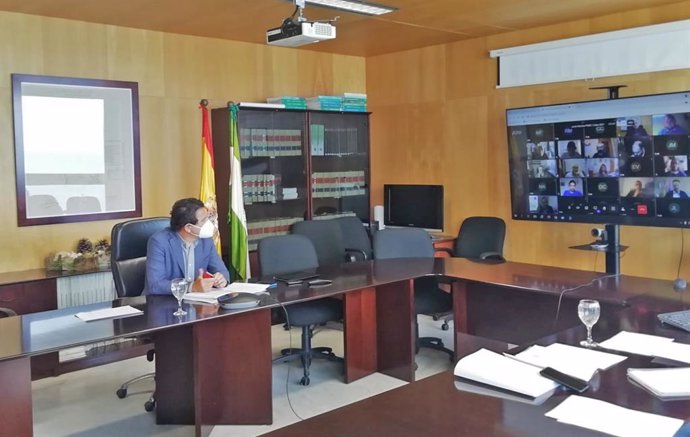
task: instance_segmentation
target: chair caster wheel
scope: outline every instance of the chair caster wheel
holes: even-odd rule
[[[304,386],[308,386],[310,383],[310,378],[308,377],[302,377],[300,381],[300,384]]]
[[[152,412],[155,408],[155,404],[156,406],[155,400],[148,400],[150,401],[146,401],[144,405],[145,411],[150,412]]]
[[[437,321],[438,321],[440,317],[437,315],[432,315],[432,320]]]
[[[441,328],[443,331],[447,331],[449,328],[449,324],[444,322],[441,326]]]
[[[117,397],[121,399],[125,398],[127,395],[127,389],[125,388],[121,388],[116,391],[116,393]]]

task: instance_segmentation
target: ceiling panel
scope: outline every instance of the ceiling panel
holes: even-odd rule
[[[399,7],[399,11],[379,17],[369,17],[307,5],[305,16],[313,21],[341,16],[336,24],[338,36],[336,40],[302,47],[309,50],[364,56],[381,54],[475,37],[599,16],[607,14],[674,3],[678,0],[439,0],[377,0],[377,2]],[[284,19],[292,14],[295,6],[284,0],[9,0],[0,0],[0,10],[16,12],[176,33],[259,43],[264,43],[266,30],[280,25]]]

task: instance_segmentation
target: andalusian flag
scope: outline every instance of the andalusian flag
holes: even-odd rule
[[[240,157],[240,151],[238,129],[238,105],[229,104],[230,146],[230,207],[228,215],[228,221],[230,225],[230,263],[234,271],[236,280],[245,280],[251,276],[249,264],[247,224],[243,201],[242,180]]]
[[[218,253],[221,254],[221,248],[220,237],[218,231],[218,218],[215,188],[214,157],[208,110],[207,106],[208,102],[202,99],[200,106],[202,114],[202,167],[201,172],[200,199],[205,205],[209,212],[209,216],[216,226],[216,231],[213,238]]]

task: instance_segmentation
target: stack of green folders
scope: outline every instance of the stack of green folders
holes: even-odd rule
[[[320,110],[333,111],[342,111],[343,98],[339,96],[315,96],[307,99],[307,105],[308,109]]]
[[[344,93],[342,99],[342,111],[351,112],[367,112],[367,98],[366,94],[354,93]]]
[[[294,109],[307,110],[307,103],[305,98],[301,97],[285,96],[280,97],[276,97],[268,98],[267,101],[269,103],[273,103],[284,104],[286,109]]]

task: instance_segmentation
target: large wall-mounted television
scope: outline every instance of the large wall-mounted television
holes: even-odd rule
[[[507,125],[512,205],[512,217],[517,220],[598,223],[676,227],[690,227],[690,175],[688,163],[690,151],[690,91],[626,98],[511,109],[507,109]]]
[[[442,232],[444,214],[443,209],[443,185],[401,185],[385,184],[384,189],[384,225],[392,227],[410,227],[421,228],[431,231]]]

